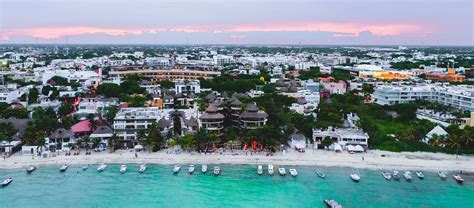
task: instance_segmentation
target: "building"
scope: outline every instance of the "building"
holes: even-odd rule
[[[252,103],[249,103],[246,108],[244,112],[241,113],[239,117],[241,129],[255,129],[261,126],[267,125],[266,124],[268,115],[267,113],[263,111],[258,109],[256,105]]]
[[[225,118],[223,114],[219,113],[217,107],[213,104],[209,104],[209,105],[204,113],[199,117],[200,123],[200,128],[204,129],[207,133],[208,134],[214,134],[218,136],[222,136],[223,135],[224,123],[224,118]]]
[[[79,104],[78,105],[78,111],[74,113],[75,115],[79,117],[80,121],[86,119],[89,114],[92,114],[96,116],[96,117],[100,117],[105,118],[108,109],[112,107],[117,107],[119,104],[119,99],[117,98],[109,98],[94,97],[90,98],[83,98],[81,99]]]
[[[320,82],[320,83],[323,87],[325,91],[327,91],[331,94],[345,94],[347,91],[347,84],[343,81],[342,80],[335,82],[333,77],[329,77],[327,78],[319,78]]]
[[[112,136],[114,132],[113,131],[111,128],[105,125],[101,126],[100,126],[90,135],[90,139],[92,140],[99,139],[100,141],[100,146],[105,148],[108,144],[108,141]]]
[[[50,150],[54,152],[56,150],[58,150],[69,151],[72,146],[75,142],[75,140],[74,133],[70,131],[63,128],[60,128],[56,130],[46,139],[46,143]]]
[[[412,102],[418,100],[427,100],[435,102],[461,110],[470,111],[474,111],[474,86],[464,85],[446,85],[432,84],[428,85],[425,84],[421,85],[411,85],[407,86],[395,85],[384,85],[374,89],[373,98],[375,102],[381,105],[389,105]]]
[[[323,148],[322,144],[322,140],[327,137],[331,138],[333,142],[338,144],[344,149],[349,145],[358,145],[362,146],[367,151],[369,138],[368,134],[357,128],[338,128],[330,127],[326,130],[320,129],[316,129],[318,128],[313,129],[313,139],[315,146],[319,148]]]
[[[138,75],[147,77],[151,79],[151,81],[174,80],[195,80],[199,78],[210,79],[221,75],[220,69],[218,67],[206,65],[186,65],[184,66],[175,66],[171,67],[159,68],[136,66],[127,66],[113,67],[109,73],[109,77],[113,79],[116,78],[123,78],[130,75]]]
[[[310,92],[315,92],[319,93],[320,89],[320,85],[319,83],[315,82],[312,80],[305,80],[303,84],[304,85],[304,89],[307,90],[312,91]]]
[[[194,94],[198,94],[201,92],[200,81],[198,80],[179,80],[175,82],[175,90],[176,94],[180,94],[187,95],[192,93]]]

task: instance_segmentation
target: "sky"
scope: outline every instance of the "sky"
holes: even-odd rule
[[[106,44],[259,44],[346,45],[441,45],[474,46],[474,0],[0,0],[0,43]]]

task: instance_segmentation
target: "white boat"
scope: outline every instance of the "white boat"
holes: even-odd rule
[[[144,173],[146,170],[147,169],[147,165],[144,163],[142,163],[139,168],[139,173]]]
[[[438,173],[439,177],[443,180],[445,180],[447,177],[445,173],[441,171],[438,171]]]
[[[103,163],[99,165],[97,169],[97,171],[101,172],[105,170],[107,167],[108,166],[104,163]]]
[[[321,171],[320,170],[316,170],[316,175],[317,173],[318,177],[323,178],[325,178],[325,174]]]
[[[382,172],[382,176],[387,180],[391,180],[392,177],[391,176],[389,172],[383,171]]]
[[[258,175],[262,175],[263,173],[263,169],[262,165],[258,165],[257,169],[257,173]]]
[[[295,168],[291,168],[289,169],[291,176],[296,177],[297,175],[298,174],[296,169]]]
[[[195,167],[195,166],[191,164],[190,166],[189,164],[188,170],[189,175],[190,174],[194,173]]]
[[[215,166],[214,169],[213,173],[214,171],[214,175],[216,175],[216,176],[220,174],[220,167],[219,166]]]
[[[353,171],[351,175],[350,173],[350,178],[355,182],[359,182],[361,178],[358,172],[354,171]]]
[[[273,165],[268,165],[268,171],[269,175],[273,175],[274,173],[274,169]]]
[[[180,171],[181,167],[180,165],[175,165],[173,169],[174,174],[175,173],[178,173]]]
[[[285,168],[279,168],[278,170],[280,175],[282,176],[286,175],[286,172]]]
[[[26,171],[27,173],[31,173],[36,170],[36,166],[32,165],[31,165],[27,167]]]
[[[329,208],[342,208],[344,207],[337,202],[337,201],[330,199],[326,199],[322,201],[326,204],[326,206]]]
[[[124,164],[120,166],[120,173],[122,173],[122,174],[126,172],[127,170],[127,166]]]
[[[411,181],[412,178],[411,173],[410,171],[405,171],[403,175],[404,177],[407,181]]]
[[[201,172],[204,173],[206,173],[208,169],[208,166],[205,164],[203,164],[201,168]]]
[[[14,179],[10,177],[10,178],[5,179],[1,184],[1,186],[6,186],[10,184],[13,180]]]
[[[417,171],[415,172],[417,176],[419,179],[423,179],[424,178],[424,174],[420,171]]]
[[[393,171],[392,172],[392,178],[395,180],[399,180],[400,178],[399,173],[400,172],[395,170]]]
[[[67,164],[63,164],[59,169],[60,172],[65,172],[67,170],[68,166]]]
[[[455,175],[454,173],[453,178],[457,183],[461,184],[465,181],[464,180],[460,175],[456,174]]]
[[[82,169],[84,171],[88,169],[89,167],[89,165],[85,166],[83,166]]]

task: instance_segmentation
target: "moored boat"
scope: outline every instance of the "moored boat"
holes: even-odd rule
[[[173,169],[174,174],[175,173],[178,173],[180,171],[181,167],[180,165],[175,165]]]
[[[63,164],[59,169],[60,172],[65,172],[67,170],[68,166],[67,164]]]
[[[417,171],[415,172],[418,178],[420,179],[424,179],[424,175],[421,171]]]
[[[140,166],[138,171],[140,172],[138,173],[144,173],[146,171],[147,167],[148,166],[144,163],[143,162]]]
[[[274,169],[273,165],[268,165],[268,171],[269,175],[273,175],[274,173]]]
[[[14,179],[10,177],[10,178],[5,179],[1,184],[2,188],[4,186],[8,186],[13,180]]]
[[[317,173],[318,177],[323,178],[325,178],[325,174],[320,170],[316,170],[316,175]]]
[[[188,173],[191,174],[193,174],[195,170],[195,166],[192,164],[190,165],[189,165],[188,169]]]
[[[83,166],[82,169],[84,171],[88,169],[89,167],[89,165],[85,166]]]
[[[387,171],[382,171],[382,176],[387,180],[391,180],[392,177],[391,177],[390,173],[386,172]]]
[[[399,172],[400,171],[395,170],[393,171],[392,172],[392,178],[395,180],[399,180],[400,179]]]
[[[447,178],[446,174],[442,171],[438,171],[438,176],[443,180],[445,180]]]
[[[100,172],[104,171],[107,167],[108,166],[104,163],[103,163],[98,166],[97,171]]]
[[[286,175],[286,172],[285,168],[279,168],[278,170],[280,175],[282,176]]]
[[[412,180],[411,172],[409,171],[405,171],[403,175],[405,179],[405,180],[410,181]]]
[[[126,172],[127,170],[127,166],[124,164],[120,166],[120,173],[122,173],[122,174]]]
[[[332,199],[326,199],[322,201],[326,204],[326,206],[329,208],[343,208],[342,205],[341,205],[336,201]]]
[[[295,168],[291,168],[289,169],[291,176],[296,177],[297,175],[298,174],[296,169]]]
[[[262,165],[258,165],[257,169],[257,173],[258,175],[262,175],[263,173],[263,169]]]
[[[27,167],[26,171],[27,173],[31,173],[35,171],[36,170],[36,166],[32,165],[31,165]]]
[[[208,166],[205,164],[203,164],[201,168],[201,172],[204,173],[206,173],[208,169]]]
[[[354,171],[350,174],[350,178],[355,182],[359,182],[361,178],[358,172]]]
[[[220,167],[218,166],[214,166],[214,171],[213,172],[215,176],[216,174],[216,176],[220,174]]]
[[[464,180],[459,174],[455,174],[454,173],[453,178],[457,183],[461,184],[465,181]]]

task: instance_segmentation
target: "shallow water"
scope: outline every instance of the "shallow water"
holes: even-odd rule
[[[424,181],[414,178],[412,182],[400,181],[386,181],[378,171],[366,170],[359,170],[362,178],[359,184],[352,182],[349,177],[352,170],[347,168],[320,168],[326,173],[326,179],[321,179],[314,173],[315,167],[297,166],[298,174],[296,178],[290,176],[287,168],[287,176],[279,176],[275,165],[275,175],[271,176],[265,171],[263,176],[257,176],[255,166],[221,165],[221,176],[213,176],[211,165],[207,174],[201,174],[199,164],[194,175],[187,174],[187,166],[183,165],[180,174],[172,174],[172,165],[149,165],[147,171],[142,174],[138,173],[138,164],[128,164],[128,171],[124,174],[119,173],[119,165],[110,165],[104,172],[98,173],[95,165],[83,172],[80,166],[72,166],[64,173],[60,173],[57,167],[41,167],[29,176],[23,169],[9,170],[0,170],[0,178],[14,177],[14,181],[8,186],[0,189],[1,207],[325,207],[322,199],[335,199],[346,207],[474,207],[474,176],[465,176],[465,185],[457,185],[451,177],[443,182],[436,173],[426,172]]]

